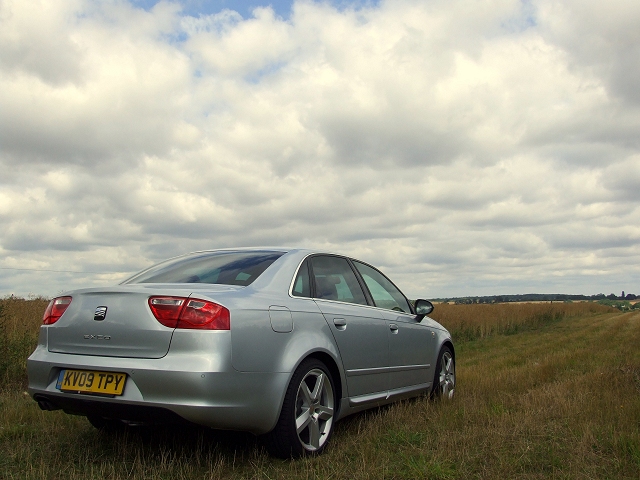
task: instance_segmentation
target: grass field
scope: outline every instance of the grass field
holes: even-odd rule
[[[455,399],[449,403],[435,403],[422,398],[352,416],[338,423],[331,444],[325,455],[291,462],[268,458],[259,440],[249,434],[190,429],[139,428],[113,435],[98,434],[85,419],[56,412],[42,412],[24,392],[24,360],[33,347],[45,300],[5,300],[0,302],[3,312],[0,399],[0,479],[73,479],[205,479],[228,478],[285,479],[341,478],[436,478],[640,478],[640,313],[623,313],[593,304],[439,305],[433,315],[452,331],[456,341],[458,385]]]

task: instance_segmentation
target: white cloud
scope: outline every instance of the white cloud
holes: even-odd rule
[[[396,1],[368,7],[336,9],[328,3],[295,2],[289,20],[278,18],[269,7],[257,8],[247,20],[231,10],[196,17],[183,14],[179,4],[162,2],[147,12],[122,1],[2,2],[0,10],[0,256],[0,293],[54,293],[76,286],[114,282],[151,262],[188,251],[222,246],[279,244],[320,247],[351,254],[380,266],[411,295],[432,296],[529,292],[594,293],[634,289],[640,279],[639,170],[637,72],[640,66],[636,51],[640,13],[635,2],[468,1]],[[8,268],[105,272],[105,275],[22,271]]]

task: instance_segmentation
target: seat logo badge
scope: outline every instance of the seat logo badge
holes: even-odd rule
[[[94,320],[99,321],[101,321],[105,319],[107,312],[107,307],[105,306],[98,306],[95,311],[94,316]]]

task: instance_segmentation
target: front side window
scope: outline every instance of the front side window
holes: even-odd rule
[[[283,252],[262,251],[242,252],[224,251],[226,252],[202,252],[191,254],[165,261],[139,273],[122,283],[124,284],[155,283],[199,283],[247,286],[257,279],[274,261],[284,254]]]
[[[321,299],[334,300],[365,305],[368,303],[354,273],[346,259],[332,256],[315,256],[310,259],[316,288],[316,292],[315,297]]]
[[[354,264],[361,275],[370,292],[376,306],[382,308],[408,313],[412,313],[410,307],[404,295],[383,275],[375,269],[358,261],[353,261]]]

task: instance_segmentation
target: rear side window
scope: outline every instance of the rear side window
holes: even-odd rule
[[[311,297],[310,288],[310,281],[308,265],[308,261],[305,260],[298,271],[294,284],[292,291],[293,296],[306,297]]]
[[[367,301],[354,273],[346,259],[332,256],[316,256],[311,258],[311,263],[316,289],[316,298],[331,300],[335,300],[352,303],[367,305]]]
[[[192,254],[169,260],[161,263],[141,272],[124,282],[122,284],[155,283],[199,283],[247,286],[257,279],[274,261],[284,254],[284,252],[256,251],[247,252],[204,252]]]

